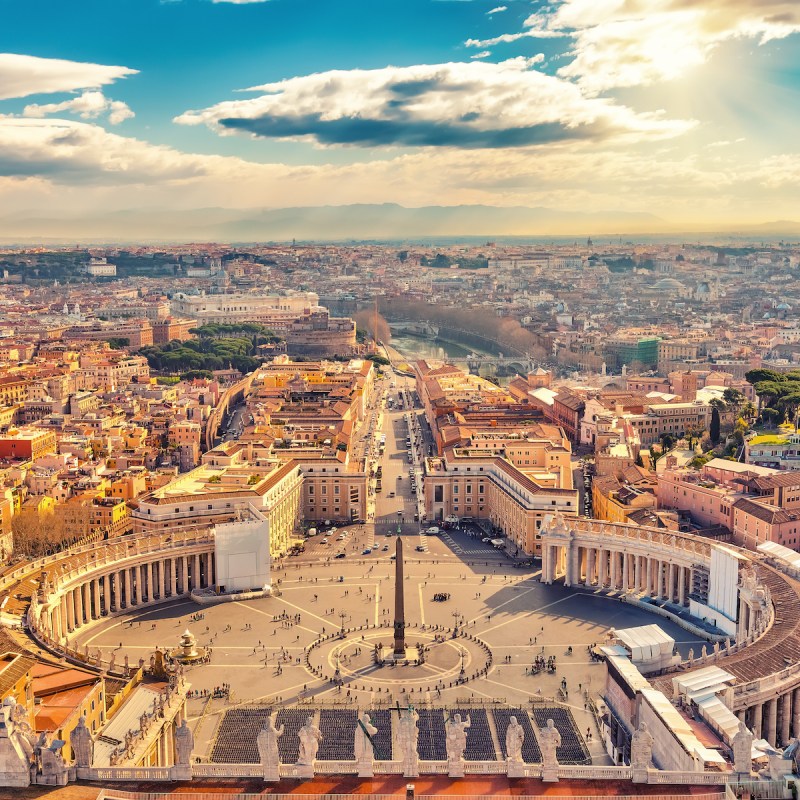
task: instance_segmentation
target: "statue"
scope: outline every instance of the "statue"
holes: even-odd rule
[[[66,742],[56,739],[47,747],[41,748],[41,775],[40,782],[46,785],[54,785],[63,786],[67,784],[68,780],[68,769],[63,757],[60,752]]]
[[[300,741],[299,752],[298,765],[302,766],[313,767],[320,742],[322,738],[320,730],[313,723],[313,718],[309,715],[304,726],[299,729],[298,736]]]
[[[115,667],[115,663],[116,655],[114,651],[112,651],[108,670],[109,672],[113,672]]]
[[[372,738],[377,732],[377,728],[372,725],[370,716],[364,711],[358,719],[355,730],[354,739],[354,744],[355,758],[359,765],[359,770],[358,775],[361,777],[370,777],[373,775],[374,745]]]
[[[191,756],[194,744],[192,732],[187,725],[186,719],[183,719],[182,724],[175,730],[174,739],[175,737],[176,766],[189,766],[191,762]]]
[[[559,731],[555,727],[552,719],[548,719],[545,727],[541,728],[539,732],[539,739],[542,755],[542,764],[543,766],[542,777],[543,782],[558,782],[558,769],[557,748],[561,746],[561,736]]]
[[[14,787],[29,786],[31,779],[31,762],[27,755],[11,737],[6,726],[5,715],[0,711],[0,765],[5,786]]]
[[[398,725],[398,737],[403,761],[404,777],[417,777],[419,773],[419,758],[417,748],[419,731],[417,726],[419,715],[414,708],[410,706],[401,713]]]
[[[471,720],[468,714],[466,720],[462,722],[460,714],[455,714],[453,718],[449,719],[446,724],[446,743],[448,763],[448,773],[450,777],[463,777],[463,757],[467,741],[467,735],[466,731],[471,725]]]
[[[278,739],[284,732],[284,725],[276,728],[273,716],[270,714],[257,738],[257,746],[262,767],[265,781],[276,781],[280,780],[279,771],[280,759],[278,745]]]
[[[734,769],[738,773],[749,777],[752,769],[752,749],[753,735],[744,722],[740,720],[738,730],[731,741],[734,759]]]
[[[510,762],[522,762],[522,747],[525,738],[525,734],[524,730],[517,720],[515,716],[511,716],[508,728],[506,734],[506,746],[507,760]]]
[[[631,743],[631,765],[633,773],[632,780],[635,782],[647,782],[647,770],[649,769],[652,759],[652,752],[654,739],[647,727],[646,723],[640,722],[638,729],[634,732]]]
[[[83,714],[79,719],[78,723],[72,731],[70,735],[70,743],[75,760],[75,765],[79,768],[92,766],[94,743],[91,733],[86,725],[86,718]]]

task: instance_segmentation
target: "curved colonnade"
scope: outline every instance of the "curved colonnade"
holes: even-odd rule
[[[800,736],[800,616],[796,613],[800,600],[800,583],[766,564],[759,555],[725,543],[724,548],[742,557],[738,590],[738,610],[735,637],[716,636],[717,644],[700,658],[671,669],[685,672],[715,663],[737,678],[733,691],[723,700],[758,737],[767,739],[772,745],[787,744],[791,736]],[[562,581],[567,586],[580,586],[608,593],[631,602],[658,603],[671,608],[689,610],[690,595],[708,579],[715,542],[701,537],[659,529],[581,519],[558,519],[542,532],[542,582]],[[668,698],[674,694],[671,674],[652,681]],[[745,578],[752,568],[756,569],[753,582]]]
[[[16,568],[0,577],[0,616],[6,625],[26,624],[31,635],[57,654],[83,661],[88,667],[123,674],[126,669],[87,651],[79,652],[68,646],[71,634],[108,617],[191,595],[191,591],[214,586],[214,537],[210,529],[167,534],[144,534],[75,548]],[[736,684],[724,701],[757,735],[777,746],[800,734],[800,617],[795,613],[800,603],[800,583],[764,563],[758,555],[727,545],[723,547],[740,554],[745,569],[757,566],[757,582],[740,581],[738,592],[738,621],[735,639],[720,635],[707,653],[674,669],[686,671],[716,663],[735,676]],[[581,519],[558,519],[542,531],[542,581],[606,592],[629,602],[668,603],[687,610],[693,589],[708,576],[714,543],[707,539],[670,531]],[[672,678],[668,674],[653,681],[667,696],[673,696]]]
[[[158,534],[141,534],[73,549],[23,566],[0,578],[0,592],[6,595],[2,603],[2,615],[7,622],[26,622],[29,632],[44,646],[58,654],[85,662],[87,666],[112,672],[125,673],[125,667],[103,660],[99,653],[79,652],[69,647],[72,634],[103,619],[190,595],[191,591],[214,586],[214,536],[210,530],[173,532],[166,536]]]

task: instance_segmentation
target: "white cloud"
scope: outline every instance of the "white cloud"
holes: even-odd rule
[[[111,100],[105,97],[101,91],[87,91],[72,99],[58,103],[44,104],[31,104],[24,107],[23,116],[33,118],[41,118],[66,111],[77,114],[84,119],[94,119],[107,112],[110,124],[118,124],[136,115],[124,102]]]
[[[504,12],[504,11],[508,10],[508,6],[502,5],[494,8],[487,12],[487,15],[492,15],[498,13]]]
[[[540,54],[531,59],[515,58],[497,64],[479,61],[317,73],[254,87],[248,91],[265,92],[256,98],[223,102],[203,110],[185,112],[174,121],[186,125],[205,124],[221,134],[243,132],[266,138],[307,139],[322,145],[395,146],[430,146],[480,148],[525,146],[575,139],[601,140],[623,135],[638,139],[673,136],[684,132],[694,125],[691,121],[665,119],[662,113],[638,113],[607,98],[587,98],[575,84],[532,69],[545,57]]]
[[[119,66],[108,66],[96,64],[7,53],[0,53],[0,99],[20,98],[36,94],[72,91],[97,88],[130,75],[137,74],[137,70]]]
[[[471,59],[482,59],[491,56],[491,51],[487,50],[482,51],[471,55]]]
[[[525,27],[538,35],[551,34],[574,36],[571,62],[559,70],[559,75],[578,81],[585,90],[596,93],[615,87],[646,85],[676,78],[705,63],[720,43],[739,38],[753,38],[762,43],[800,31],[800,5],[794,0],[642,0],[564,0],[552,10],[533,14],[526,20]]]

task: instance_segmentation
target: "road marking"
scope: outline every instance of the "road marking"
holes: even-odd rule
[[[422,591],[423,587],[423,583],[419,582],[418,585],[419,596],[420,612],[420,621],[423,626],[425,624],[425,620],[424,603]]]

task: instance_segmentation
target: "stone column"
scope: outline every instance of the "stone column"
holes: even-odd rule
[[[626,550],[623,554],[622,579],[622,588],[623,592],[627,593],[630,587],[630,558],[629,554]]]
[[[633,587],[636,594],[640,593],[641,585],[641,557],[638,555],[633,555],[634,574]]]
[[[683,566],[678,566],[678,601],[679,605],[684,606],[686,601],[686,588],[685,584],[686,580],[686,568]]]
[[[192,588],[196,590],[201,588],[200,573],[200,559],[199,554],[195,554],[194,557],[193,567],[192,584]]]
[[[777,746],[777,698],[773,698],[766,702],[766,718],[765,722],[766,728],[766,732],[764,736],[771,745]]]
[[[158,574],[158,583],[159,599],[164,599],[166,596],[167,590],[165,564],[167,560],[163,560],[155,564]]]
[[[94,618],[99,620],[102,616],[101,611],[100,588],[100,579],[96,577],[92,582],[94,613]]]
[[[792,709],[792,692],[787,692],[781,696],[781,722],[780,731],[781,735],[780,740],[783,747],[787,746],[789,742],[792,717],[791,713]]]
[[[668,598],[670,602],[674,602],[676,595],[677,569],[677,565],[672,562],[669,565]]]
[[[170,578],[170,583],[171,595],[173,598],[177,596],[177,565],[176,560],[174,557],[169,560]]]
[[[792,735],[795,737],[800,737],[800,688],[795,688],[792,693],[793,694],[792,707],[793,714],[792,715]]]
[[[126,567],[124,571],[125,598],[126,606],[128,609],[134,605],[132,594],[132,585],[130,568]]]
[[[83,610],[84,624],[90,623],[92,619],[91,600],[91,582],[88,581],[82,585],[81,590],[83,594]]]
[[[757,703],[753,708],[753,723],[752,728],[755,738],[762,738],[763,716],[763,703]]]
[[[618,553],[614,550],[608,550],[609,566],[609,590],[614,591],[617,589],[618,579]]]
[[[82,600],[81,587],[79,586],[72,590],[71,594],[74,605],[74,628],[80,628],[83,624],[83,604]]]
[[[61,612],[61,604],[53,605],[52,614],[52,619],[53,623],[51,636],[55,641],[59,641],[62,635]]]
[[[65,602],[67,625],[67,631],[72,632],[75,628],[75,614],[74,599],[70,590],[65,593]]]
[[[586,575],[585,586],[588,588],[592,587],[593,583],[593,576],[595,561],[595,552],[594,548],[586,548]]]
[[[107,615],[111,614],[111,579],[109,573],[102,576],[103,584],[103,588],[104,600],[103,604]]]

